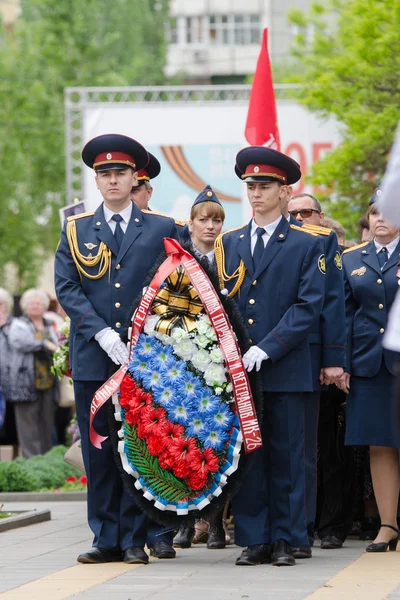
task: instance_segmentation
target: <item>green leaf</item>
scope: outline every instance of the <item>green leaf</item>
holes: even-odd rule
[[[161,468],[156,457],[151,455],[148,450],[145,442],[138,437],[135,428],[125,422],[125,443],[128,449],[127,455],[137,471],[145,481],[147,486],[151,491],[172,503],[175,503],[189,496],[193,492],[186,484],[178,479],[171,473]]]

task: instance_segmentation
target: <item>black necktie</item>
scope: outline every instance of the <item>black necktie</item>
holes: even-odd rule
[[[114,233],[114,237],[116,241],[119,251],[124,235],[124,233],[120,224],[123,219],[120,214],[113,214],[112,218],[116,223],[116,225]]]
[[[388,259],[388,255],[387,248],[385,247],[383,247],[377,254],[381,270],[382,269]]]
[[[258,265],[260,261],[263,254],[265,248],[264,246],[264,242],[262,238],[262,236],[266,233],[264,228],[260,227],[257,227],[256,232],[257,236],[257,240],[254,248],[253,255],[253,264],[255,269]]]

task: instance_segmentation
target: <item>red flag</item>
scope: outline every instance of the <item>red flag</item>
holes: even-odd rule
[[[263,145],[275,149],[280,150],[280,141],[277,120],[277,116],[272,77],[267,45],[268,35],[268,29],[264,28],[262,44],[253,81],[245,132],[246,139],[250,145]]]

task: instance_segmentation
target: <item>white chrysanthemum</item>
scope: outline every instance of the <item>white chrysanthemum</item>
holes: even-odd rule
[[[214,390],[215,394],[219,396],[220,395],[222,394],[223,390],[223,388],[221,387],[216,387]]]
[[[212,386],[222,386],[222,384],[226,382],[225,368],[223,366],[213,363],[211,363],[207,368],[204,374],[205,382],[206,380],[207,385]]]
[[[216,346],[215,345],[209,353],[212,362],[218,364],[223,362],[224,360],[222,352],[219,347]]]
[[[228,383],[227,387],[226,385],[226,391],[227,393],[231,393],[233,391],[233,387],[231,383]]]
[[[210,343],[208,338],[204,335],[197,335],[194,339],[194,340],[198,347],[203,349],[207,347],[209,344]]]
[[[197,353],[198,349],[194,343],[189,339],[183,339],[179,342],[173,343],[173,349],[176,354],[181,358],[185,360],[189,360]]]
[[[155,335],[155,327],[160,317],[157,315],[151,315],[146,318],[146,320],[144,326],[144,332],[148,335]]]
[[[176,342],[180,342],[189,338],[189,335],[183,328],[177,327],[172,330],[171,336],[174,341],[173,343]]]
[[[204,319],[200,320],[199,320],[196,327],[198,334],[202,335],[206,335],[208,331],[210,328],[209,324],[206,323]]]
[[[204,372],[211,361],[210,354],[205,350],[198,350],[191,359],[191,361],[194,367],[199,370],[203,372]]]

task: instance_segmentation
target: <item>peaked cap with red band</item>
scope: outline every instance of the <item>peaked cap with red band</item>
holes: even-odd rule
[[[153,179],[158,176],[161,170],[161,166],[157,158],[152,154],[148,151],[149,161],[145,168],[138,171],[137,177],[138,185],[140,185],[146,181]]]
[[[290,185],[295,183],[301,178],[301,172],[299,164],[293,159],[276,150],[260,146],[252,146],[243,149],[238,153],[236,159],[235,172],[238,177],[246,182],[255,182],[278,181],[286,185]]]
[[[135,140],[126,136],[118,134],[105,134],[94,138],[87,143],[83,149],[82,154],[82,159],[85,164],[96,171],[100,171],[130,167],[136,171],[145,168],[149,161],[149,156],[145,148]]]

